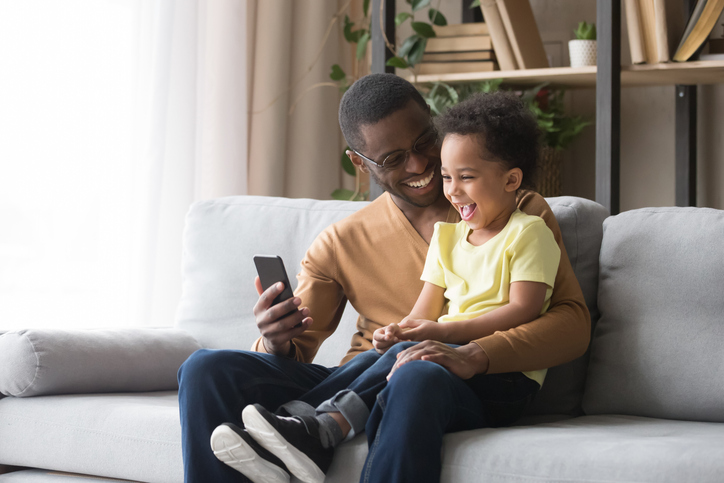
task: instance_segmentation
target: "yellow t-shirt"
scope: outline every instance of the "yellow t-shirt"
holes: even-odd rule
[[[551,231],[540,217],[527,215],[516,209],[501,232],[481,246],[475,246],[466,241],[471,229],[463,220],[456,224],[436,222],[421,279],[444,288],[448,306],[447,314],[441,316],[437,321],[442,322],[472,319],[509,303],[509,290],[511,282],[522,281],[542,282],[548,284],[542,315],[548,308],[560,259],[560,250]],[[542,385],[546,373],[546,369],[537,371],[523,373]]]

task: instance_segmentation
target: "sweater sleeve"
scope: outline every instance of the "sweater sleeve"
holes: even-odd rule
[[[338,266],[335,247],[336,236],[333,225],[318,236],[307,251],[301,265],[301,272],[297,275],[298,286],[294,294],[302,300],[301,307],[308,307],[313,321],[312,325],[300,336],[292,340],[294,347],[292,353],[294,358],[301,362],[312,362],[322,342],[335,331],[339,323],[347,301],[341,286],[338,282]],[[261,336],[252,346],[253,351],[266,352]]]
[[[548,311],[537,319],[531,322],[503,332],[497,332],[492,335],[474,341],[485,351],[489,359],[488,373],[524,372],[548,368],[568,362],[584,354],[590,340],[591,320],[583,295],[564,247],[559,226],[550,208],[542,196],[533,192],[525,192],[519,200],[519,208],[526,214],[540,216],[551,230],[561,251],[560,262],[555,280],[555,284]]]

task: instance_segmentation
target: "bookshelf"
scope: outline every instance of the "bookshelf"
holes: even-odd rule
[[[551,85],[569,89],[596,88],[596,200],[608,209],[611,214],[617,214],[620,210],[620,91],[622,87],[676,85],[676,206],[696,206],[696,122],[697,84],[714,84],[724,82],[724,61],[698,61],[682,63],[652,64],[621,66],[621,5],[619,0],[597,0],[598,66],[556,68],[457,74],[423,75],[408,78],[411,82],[420,83],[439,81],[457,83],[502,78],[510,86],[530,86],[550,81]],[[394,72],[393,68],[384,66],[391,54],[385,47],[379,22],[372,22],[372,72]],[[394,39],[395,1],[372,0],[372,12],[378,12],[381,2],[383,7],[382,17],[388,39]],[[370,193],[373,198],[382,193],[380,187],[373,186]],[[685,0],[685,8],[688,13],[695,0]],[[470,0],[462,0],[464,10]]]
[[[452,84],[495,79],[503,79],[507,85],[534,86],[547,81],[553,86],[570,89],[583,88],[595,88],[597,69],[596,65],[576,68],[566,67],[557,68],[451,74],[407,76],[406,79],[414,83],[426,83],[440,81]],[[720,61],[704,61],[670,64],[648,64],[625,66],[621,67],[621,87],[630,87],[685,84],[716,84],[724,81],[724,60]]]

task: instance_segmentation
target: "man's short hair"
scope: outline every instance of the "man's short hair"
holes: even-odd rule
[[[507,169],[520,168],[523,173],[522,188],[535,189],[541,138],[541,132],[531,111],[517,96],[509,92],[500,91],[486,94],[476,94],[457,105],[452,107],[436,118],[436,125],[442,141],[446,135],[477,135],[481,158],[492,156],[494,161],[501,162]]]
[[[361,126],[374,124],[406,106],[410,100],[415,100],[423,109],[428,110],[426,102],[421,95],[410,82],[393,74],[370,74],[359,79],[349,88],[342,98],[339,109],[339,123],[346,141],[351,148],[360,151],[365,148],[365,142],[360,130]]]

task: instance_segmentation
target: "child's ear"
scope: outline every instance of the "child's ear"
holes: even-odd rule
[[[507,179],[505,187],[505,192],[514,192],[518,190],[522,184],[523,176],[522,170],[519,168],[514,168],[509,170],[507,174]]]
[[[352,151],[350,150],[346,150],[345,153],[349,158],[355,167],[357,167],[361,171],[367,173],[368,169],[361,158]]]

